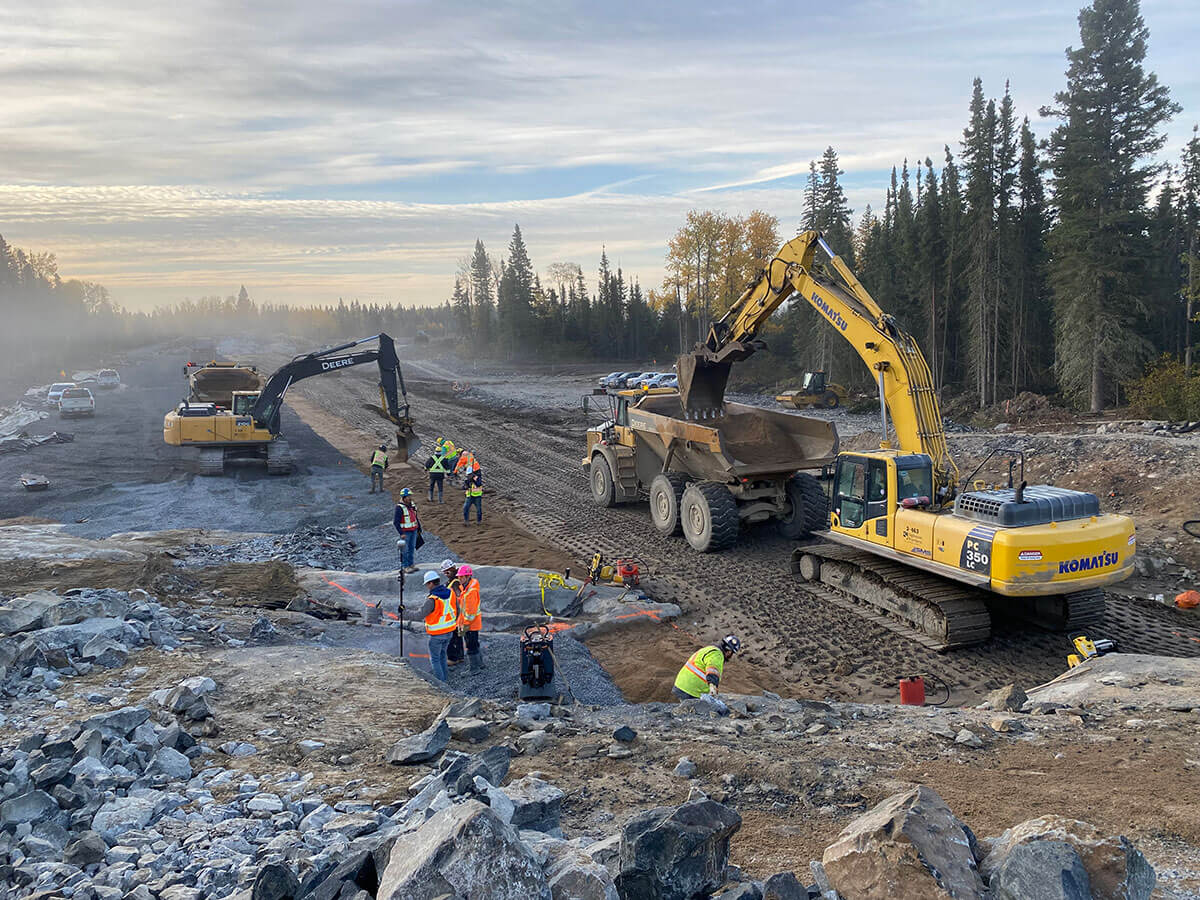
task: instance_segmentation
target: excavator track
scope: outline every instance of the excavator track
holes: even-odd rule
[[[987,641],[991,634],[991,617],[985,602],[989,595],[982,591],[946,580],[850,547],[827,543],[818,543],[803,546],[793,551],[790,567],[794,577],[817,595],[856,612],[906,637],[935,650],[947,650]]]

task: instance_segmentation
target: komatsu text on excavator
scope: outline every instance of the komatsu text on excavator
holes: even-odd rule
[[[678,361],[679,388],[686,414],[692,419],[720,419],[731,364],[763,348],[756,334],[772,313],[788,300],[808,301],[854,348],[878,381],[883,441],[877,451],[839,453],[834,471],[827,541],[804,544],[792,554],[792,572],[815,587],[879,609],[924,643],[944,649],[988,639],[992,613],[1027,619],[1047,628],[1072,629],[1096,623],[1104,612],[1103,588],[1131,575],[1135,546],[1134,525],[1127,516],[1101,513],[1096,495],[1049,485],[1026,485],[1021,451],[998,451],[1010,461],[999,485],[977,478],[988,458],[963,480],[949,451],[931,372],[915,340],[884,312],[818,232],[809,231],[786,243],[723,318],[713,323],[706,340]]]
[[[287,390],[298,380],[366,363],[378,362],[380,406],[369,408],[395,425],[399,461],[404,461],[415,441],[407,394],[392,337],[383,333],[298,356],[272,374],[262,389],[253,391],[231,391],[229,408],[216,403],[186,400],[165,415],[163,427],[164,439],[168,445],[199,447],[199,473],[203,475],[221,475],[227,461],[234,459],[265,459],[269,474],[286,474],[292,470],[292,458],[288,445],[281,432],[280,413]],[[378,348],[341,353],[373,341],[378,342]]]

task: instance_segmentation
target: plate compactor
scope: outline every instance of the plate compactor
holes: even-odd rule
[[[559,696],[555,681],[555,668],[553,652],[553,633],[547,624],[536,624],[526,628],[520,639],[520,680],[518,698],[524,700],[555,700]]]

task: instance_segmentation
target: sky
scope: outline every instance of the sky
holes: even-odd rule
[[[774,2],[357,2],[65,2],[0,5],[0,234],[17,247],[57,253],[61,274],[104,283],[117,302],[133,310],[246,288],[260,302],[320,304],[346,299],[424,305],[443,302],[477,237],[499,255],[519,223],[536,269],[575,261],[593,281],[601,250],[647,288],[660,284],[667,241],[693,207],[742,215],[757,207],[778,216],[784,238],[797,230],[809,161],[835,146],[856,220],[868,203],[880,209],[892,166],[929,156],[940,169],[945,143],[957,152],[974,76],[997,98],[1009,79],[1017,110],[1042,138],[1052,127],[1037,112],[1064,86],[1065,48],[1078,44],[1078,1],[846,0],[842,3]],[[1166,158],[1175,159],[1200,115],[1200,17],[1194,0],[1143,0],[1142,12],[1150,33],[1148,64],[1184,109],[1170,124]]]

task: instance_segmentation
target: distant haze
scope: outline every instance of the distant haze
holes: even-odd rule
[[[957,153],[974,76],[996,97],[1010,79],[1018,115],[1029,115],[1039,139],[1048,133],[1037,112],[1064,84],[1064,48],[1078,43],[1077,3],[683,3],[225,3],[51,3],[1,8],[0,232],[12,245],[57,253],[62,275],[102,282],[117,302],[136,309],[247,287],[257,302],[326,303],[342,298],[426,305],[448,297],[457,265],[479,237],[499,256],[518,222],[538,271],[560,261],[579,262],[592,282],[600,251],[648,287],[659,283],[667,240],[691,207],[774,213],[789,236],[798,223],[808,162],[832,144],[839,152],[856,221],[867,202],[880,209],[891,166],[929,156],[940,169],[944,143]],[[1141,10],[1152,35],[1147,63],[1185,110],[1171,124],[1166,156],[1174,161],[1200,112],[1200,20],[1194,0],[1146,0]]]

